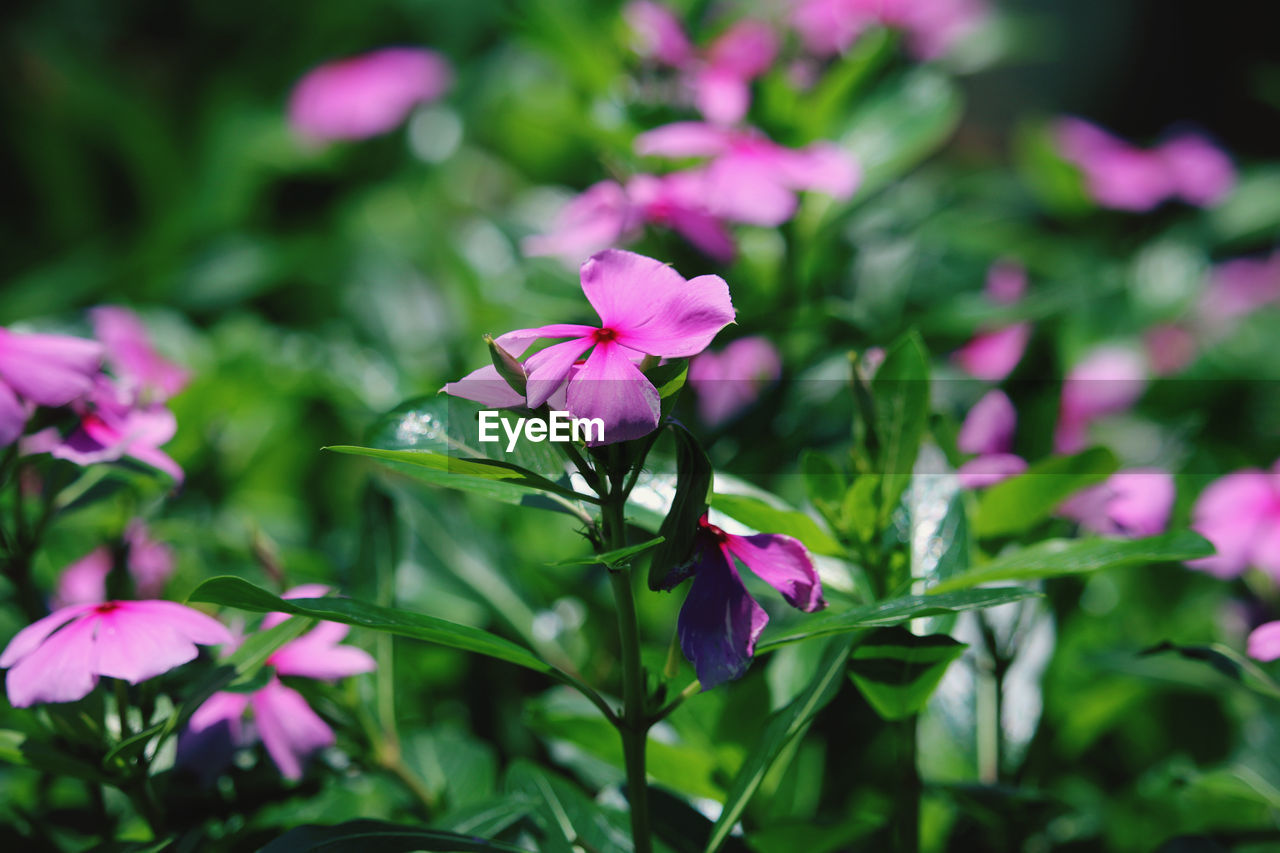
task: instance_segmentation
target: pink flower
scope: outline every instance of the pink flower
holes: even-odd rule
[[[1250,257],[1234,259],[1220,264],[1213,270],[1207,287],[1200,301],[1198,314],[1205,318],[1214,331],[1219,331],[1228,321],[1251,313],[1260,308],[1280,301],[1280,250],[1267,257]]]
[[[90,311],[95,335],[105,348],[107,362],[124,390],[140,400],[151,402],[162,402],[182,390],[189,380],[189,373],[160,356],[151,345],[146,329],[136,314],[130,310],[114,306],[101,306]]]
[[[606,444],[646,436],[659,425],[659,393],[634,363],[645,355],[670,358],[690,357],[704,350],[718,332],[735,319],[727,284],[719,276],[705,275],[686,281],[668,265],[630,252],[609,249],[590,258],[581,266],[581,282],[585,295],[600,316],[600,325],[556,324],[509,332],[496,339],[497,345],[517,358],[535,341],[542,338],[570,338],[531,355],[524,363],[528,378],[525,404],[533,410],[545,405],[557,391],[564,387],[566,408],[575,418],[602,418]],[[496,371],[490,365],[444,387],[447,393],[493,405],[486,387],[492,385]],[[591,353],[579,368],[574,365],[590,349]]]
[[[1280,621],[1272,621],[1259,626],[1252,631],[1248,638],[1247,655],[1255,659],[1266,662],[1280,658]]]
[[[124,534],[126,567],[133,581],[135,594],[144,599],[153,599],[162,593],[165,584],[173,571],[173,555],[170,546],[151,540],[145,524],[141,519],[133,519]],[[113,557],[109,548],[102,546],[66,567],[59,577],[54,600],[58,607],[87,603],[100,603],[107,599],[107,580],[113,565]]]
[[[777,350],[767,339],[760,337],[746,337],[734,341],[719,353],[705,351],[694,358],[689,365],[688,382],[697,393],[699,414],[704,423],[713,427],[729,421],[756,401],[763,389],[776,382],[781,375],[781,360]]]
[[[1013,305],[1021,301],[1027,289],[1027,274],[1025,268],[1015,261],[1003,260],[993,263],[988,269],[984,288],[985,294],[991,302],[1001,305]]]
[[[1280,581],[1280,461],[1269,471],[1247,469],[1229,474],[1212,483],[1199,497],[1193,509],[1191,527],[1209,540],[1217,550],[1216,555],[1189,562],[1189,566],[1226,578],[1237,576],[1250,566],[1261,569]]]
[[[1145,390],[1147,377],[1146,365],[1138,352],[1122,346],[1101,346],[1094,350],[1068,372],[1063,387],[1058,421],[1055,434],[1055,450],[1060,453],[1074,453],[1084,449],[1088,425],[1101,417],[1125,411],[1133,405]]]
[[[1059,514],[1077,521],[1084,529],[1103,536],[1119,536],[1134,538],[1157,535],[1166,529],[1175,498],[1175,488],[1172,476],[1167,472],[1157,469],[1133,469],[1115,473],[1104,483],[1078,492],[1059,507]]]
[[[635,140],[635,149],[640,155],[673,158],[709,158],[702,187],[707,209],[713,216],[747,224],[774,227],[788,220],[796,211],[798,191],[819,191],[839,200],[850,198],[859,183],[860,171],[853,157],[832,143],[816,143],[802,149],[791,149],[775,144],[756,130],[734,130],[698,122],[678,122],[643,133]]]
[[[107,578],[111,570],[113,561],[110,549],[105,546],[101,546],[94,549],[83,557],[64,568],[59,577],[53,600],[56,609],[76,604],[97,603],[105,601]]]
[[[1204,207],[1212,206],[1227,196],[1234,187],[1236,179],[1235,169],[1231,161],[1224,153],[1205,138],[1197,134],[1183,134],[1164,143],[1156,150],[1169,172],[1173,192],[1189,204]]]
[[[34,405],[57,407],[67,405],[90,391],[102,357],[102,347],[94,341],[59,335],[14,333],[0,326],[0,448],[13,443],[21,434]]]
[[[1011,452],[1016,428],[1017,416],[1012,403],[1003,391],[991,390],[969,410],[957,436],[957,448],[963,452],[977,455],[961,465],[956,474],[962,487],[972,489],[990,486],[1023,472],[1027,467],[1025,460]]]
[[[448,63],[438,54],[427,49],[396,47],[386,48],[324,64],[307,73],[293,89],[288,108],[289,121],[295,132],[308,140],[322,141],[363,139],[388,132],[400,124],[417,104],[438,99],[450,85],[451,73]]]
[[[10,668],[5,683],[11,705],[24,708],[36,703],[77,701],[88,694],[102,675],[136,684],[196,658],[196,645],[218,645],[231,642],[231,635],[221,623],[189,607],[168,601],[144,600],[78,604],[62,608],[19,631],[0,656],[0,667]]]
[[[1027,323],[1016,323],[1003,327],[980,330],[969,342],[951,355],[952,360],[958,367],[976,378],[997,382],[1006,378],[1021,360],[1031,335],[1031,325]],[[1000,261],[989,266],[984,289],[987,299],[995,305],[1013,305],[1019,302],[1025,293],[1027,285],[1026,271],[1020,264],[1010,261]]]
[[[906,33],[908,46],[913,55],[922,60],[936,59],[948,52],[954,44],[974,30],[987,15],[986,3],[976,0],[799,0],[792,14],[792,23],[808,49],[817,55],[827,55],[844,51],[869,29],[880,26],[898,29]]]
[[[251,711],[258,736],[282,775],[290,779],[300,779],[307,758],[316,751],[334,744],[334,732],[296,690],[286,686],[276,677],[253,693],[216,693],[193,713],[179,746],[180,752],[200,751],[200,736],[224,728],[234,745],[249,743],[241,724],[246,711]],[[285,644],[265,661],[280,676],[292,676],[330,681],[374,670],[377,664],[367,652],[353,646],[339,645],[348,633],[348,626],[332,622],[320,622],[313,630]],[[320,598],[329,591],[323,585],[303,585],[286,592],[284,598]],[[270,613],[262,621],[262,630],[267,630],[290,618],[284,613]]]
[[[778,40],[771,27],[761,21],[743,20],[736,23],[714,41],[701,57],[695,52],[675,15],[660,4],[642,1],[628,4],[624,13],[636,37],[636,50],[643,56],[681,71],[693,92],[697,108],[708,120],[720,124],[734,124],[744,117],[750,105],[750,82],[770,68],[777,54]]]
[[[1165,324],[1149,328],[1143,337],[1145,355],[1153,373],[1158,376],[1166,376],[1178,373],[1184,369],[1194,360],[1197,350],[1197,343],[1193,333],[1179,325]]]

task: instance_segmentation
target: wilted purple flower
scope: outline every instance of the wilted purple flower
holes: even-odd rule
[[[1078,492],[1060,506],[1059,513],[1078,522],[1086,530],[1101,535],[1134,538],[1157,535],[1166,529],[1175,497],[1174,479],[1168,472],[1157,469],[1131,469],[1116,473],[1103,483]]]
[[[679,614],[678,633],[683,653],[693,664],[703,690],[740,677],[749,665],[758,638],[770,618],[749,593],[733,563],[735,558],[780,592],[788,603],[806,613],[825,608],[820,581],[809,553],[797,539],[779,534],[733,535],[709,523],[705,514],[700,520],[692,563],[673,572],[667,581],[668,589],[692,574],[693,584]]]
[[[334,744],[334,733],[297,691],[284,685],[278,678],[273,678],[265,686],[251,693],[216,693],[194,712],[180,741],[179,751],[188,758],[202,752],[202,737],[217,733],[229,735],[230,745],[250,743],[243,730],[242,718],[251,709],[258,736],[282,775],[290,779],[300,779],[307,758],[315,751]],[[323,680],[336,680],[376,669],[376,663],[368,653],[358,648],[340,644],[348,632],[348,626],[323,620],[311,631],[285,644],[269,656],[266,662],[280,676],[293,676]],[[299,586],[285,593],[283,598],[319,598],[328,593],[327,587],[312,584]],[[263,619],[262,630],[267,630],[290,618],[284,613],[270,613]]]
[[[697,122],[677,122],[646,132],[636,138],[635,149],[640,155],[673,158],[711,158],[703,169],[706,206],[711,214],[728,220],[767,227],[774,227],[788,220],[796,211],[798,191],[817,191],[842,201],[852,195],[860,180],[860,170],[852,156],[832,143],[816,143],[799,150],[777,145],[756,130],[735,130]]]
[[[957,42],[974,30],[988,14],[986,4],[980,0],[798,0],[790,19],[809,51],[821,56],[845,51],[865,32],[874,27],[888,27],[904,31],[911,54],[922,60],[932,60],[944,55]]]
[[[146,600],[78,604],[62,608],[19,631],[0,655],[0,667],[10,668],[5,682],[10,703],[17,708],[39,703],[72,702],[84,697],[93,689],[101,675],[121,679],[136,684],[196,658],[196,645],[219,645],[232,642],[232,636],[221,623],[194,609],[170,601]]]
[[[1248,637],[1247,654],[1254,659],[1267,662],[1280,658],[1280,621],[1272,621],[1261,625],[1254,629]]]
[[[0,448],[13,443],[22,433],[34,405],[55,407],[67,405],[90,392],[102,357],[102,346],[93,341],[58,335],[16,333],[0,326]]]
[[[541,408],[560,388],[565,388],[566,409],[576,418],[602,418],[607,444],[643,436],[658,427],[659,392],[634,363],[645,355],[674,358],[696,356],[734,316],[727,284],[719,276],[705,275],[687,281],[665,263],[633,253],[610,249],[591,257],[581,267],[580,278],[585,295],[600,316],[600,327],[561,323],[509,332],[496,339],[497,346],[518,358],[539,338],[571,338],[536,353],[523,362],[527,373],[526,403],[529,408]],[[492,405],[489,389],[497,373],[491,365],[445,386],[446,393]],[[579,368],[574,365],[590,349],[591,353]]]
[[[159,355],[151,344],[145,326],[134,312],[117,306],[101,306],[90,311],[95,336],[105,347],[106,360],[124,391],[142,402],[163,402],[183,389],[189,380],[188,372]]]
[[[1017,420],[1016,411],[1008,397],[1001,390],[991,390],[969,410],[957,436],[957,448],[964,453],[976,454],[976,458],[964,462],[956,472],[962,488],[979,488],[990,486],[1023,472],[1027,466],[1025,460],[1011,452]]]
[[[419,103],[435,100],[448,88],[452,75],[448,64],[438,53],[420,48],[392,47],[324,64],[308,72],[298,83],[291,94],[288,109],[290,126],[302,137],[315,141],[356,140],[383,134],[397,127]]]
[[[1063,385],[1058,422],[1055,433],[1055,450],[1060,453],[1074,453],[1084,448],[1088,426],[1098,418],[1128,410],[1144,392],[1147,380],[1147,368],[1140,353],[1123,346],[1102,346],[1095,349],[1069,371]]]
[[[708,426],[717,426],[731,419],[754,403],[764,388],[777,381],[781,374],[781,359],[776,348],[765,338],[756,336],[738,339],[718,353],[707,350],[695,357],[689,365],[688,382],[697,394],[699,415]]]
[[[1226,578],[1237,576],[1252,565],[1280,581],[1280,461],[1269,471],[1248,469],[1228,474],[1209,485],[1199,497],[1193,509],[1191,528],[1207,538],[1218,551],[1215,555],[1188,562],[1189,566]]]

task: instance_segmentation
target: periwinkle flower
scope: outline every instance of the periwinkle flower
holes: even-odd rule
[[[1068,372],[1063,385],[1059,414],[1054,440],[1055,450],[1060,453],[1074,453],[1084,449],[1088,428],[1098,418],[1128,410],[1145,391],[1148,371],[1142,355],[1128,346],[1104,345],[1094,349]]]
[[[986,4],[980,0],[799,0],[793,9],[791,21],[809,51],[821,56],[845,51],[866,31],[875,27],[890,27],[906,33],[908,49],[919,60],[931,60],[943,56],[959,41],[975,29],[988,14]]]
[[[145,326],[134,312],[117,306],[100,306],[89,311],[95,336],[103,345],[107,363],[125,391],[139,401],[162,402],[182,391],[190,379],[188,371],[162,357],[152,346]]]
[[[579,270],[583,292],[600,317],[599,325],[556,324],[509,332],[495,339],[498,347],[517,358],[536,340],[544,338],[569,338],[529,356],[523,363],[527,376],[524,404],[537,410],[563,388],[565,409],[577,418],[602,418],[606,444],[637,438],[652,432],[659,425],[659,392],[635,364],[646,355],[669,358],[689,357],[700,353],[735,316],[727,284],[717,275],[703,275],[687,281],[671,267],[653,259],[625,251],[607,250],[588,259]],[[499,377],[491,365],[445,386],[445,393],[494,405],[493,382]],[[584,363],[577,361],[589,351]]]
[[[1022,358],[1031,334],[1030,323],[1015,323],[1010,325],[980,330],[968,343],[952,354],[952,361],[963,370],[976,378],[992,381],[1001,381],[1010,374]],[[1027,282],[1025,269],[1019,264],[1007,261],[994,264],[988,270],[985,286],[985,295],[991,303],[999,305],[1013,305],[1020,301],[1026,290]]]
[[[439,98],[450,85],[452,74],[447,61],[434,51],[420,48],[390,47],[323,64],[308,72],[296,85],[290,97],[288,109],[289,123],[298,136],[314,141],[357,140],[387,133],[402,123],[416,105]]]
[[[300,693],[273,677],[266,685],[250,693],[221,692],[213,695],[193,713],[179,743],[180,761],[188,765],[196,755],[221,769],[229,755],[213,756],[204,740],[226,737],[231,747],[252,742],[242,726],[246,713],[251,711],[256,733],[283,777],[300,779],[308,756],[334,743],[336,737],[326,722],[310,707]],[[323,620],[314,629],[277,649],[265,662],[277,675],[331,681],[375,670],[377,664],[365,650],[341,644],[348,632],[348,626]],[[328,587],[308,583],[285,592],[283,598],[319,598],[328,593]],[[269,613],[263,620],[261,630],[269,630],[290,617],[282,613]]]
[[[103,675],[137,684],[196,658],[198,645],[220,645],[232,642],[231,633],[215,619],[184,605],[161,600],[142,600],[76,604],[61,608],[19,631],[0,655],[0,667],[9,668],[5,683],[11,705],[24,708],[37,703],[71,702],[85,697]]]
[[[1083,529],[1099,535],[1134,538],[1157,535],[1166,529],[1176,495],[1173,478],[1168,472],[1158,469],[1146,468],[1120,471],[1108,478],[1105,482],[1081,491],[1071,497],[1058,508],[1059,514],[1079,522]]]
[[[69,336],[13,332],[0,326],[0,447],[9,445],[20,437],[34,406],[62,407],[90,393],[103,355],[102,347],[98,342]]]
[[[1247,652],[1248,656],[1260,661],[1269,662],[1280,658],[1280,621],[1272,621],[1260,625],[1251,632],[1247,641]]]
[[[776,382],[781,375],[781,359],[775,346],[764,337],[754,336],[735,340],[718,353],[707,350],[695,357],[689,365],[688,382],[697,395],[698,412],[704,423],[713,427],[727,422],[752,405],[759,397],[763,389]]]
[[[692,662],[703,690],[740,677],[748,668],[759,636],[770,618],[749,592],[735,566],[735,558],[784,596],[788,603],[806,613],[825,608],[819,576],[804,545],[792,537],[778,534],[733,535],[711,524],[705,515],[700,520],[691,563],[674,571],[665,584],[669,589],[691,575],[694,581],[678,617],[678,634],[683,654]]]
[[[1191,528],[1209,540],[1217,551],[1215,555],[1191,561],[1187,565],[1224,578],[1236,577],[1252,566],[1280,581],[1280,461],[1271,470],[1247,469],[1228,474],[1209,485],[1198,498],[1193,509]]]
[[[1006,394],[999,390],[992,390],[982,397],[968,412],[957,436],[957,448],[965,453],[976,454],[974,458],[963,463],[957,471],[958,480],[964,488],[981,488],[995,484],[1023,472],[1027,467],[1025,460],[1011,452],[1017,420],[1016,410]]]

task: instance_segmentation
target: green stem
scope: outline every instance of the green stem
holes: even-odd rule
[[[919,845],[920,801],[922,789],[917,763],[917,715],[893,724],[892,733],[897,742],[896,766],[898,773],[891,831],[893,839],[893,849],[899,853],[917,853]]]

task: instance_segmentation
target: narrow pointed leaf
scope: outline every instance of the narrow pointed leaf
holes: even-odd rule
[[[1055,456],[1031,466],[1022,474],[988,488],[980,498],[975,516],[974,531],[979,538],[1014,535],[1029,529],[1046,518],[1067,498],[1080,490],[1102,482],[1118,469],[1118,461],[1110,451],[1102,448],[1093,448],[1072,456]]]
[[[875,430],[880,442],[876,465],[881,478],[881,493],[879,507],[879,526],[884,527],[909,483],[920,446],[927,429],[930,401],[928,356],[918,333],[912,332],[897,340],[888,350],[871,383],[875,414]]]
[[[945,673],[947,666],[962,655],[967,646],[944,634],[919,636],[901,627],[889,627],[876,630],[864,638],[851,653],[848,670],[851,679],[879,715],[886,720],[901,720],[918,713],[925,705]]]
[[[525,848],[501,842],[446,831],[399,825],[383,821],[362,819],[329,826],[307,825],[293,829],[261,848],[261,853],[360,853],[375,850],[385,853],[409,853],[413,851],[455,851],[459,853],[528,853]]]
[[[550,566],[589,565],[601,564],[613,568],[628,563],[637,556],[657,547],[665,541],[661,535],[644,542],[590,556],[553,562]]]

